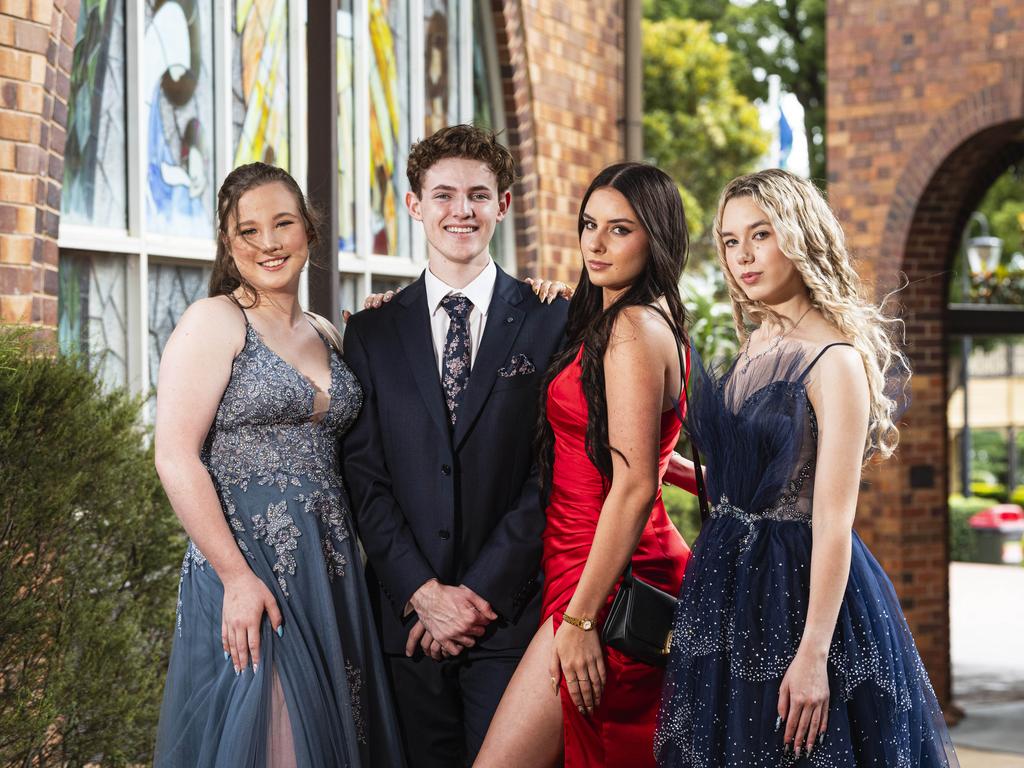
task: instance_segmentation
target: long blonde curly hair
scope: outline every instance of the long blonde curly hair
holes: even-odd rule
[[[748,196],[767,216],[775,232],[781,252],[794,264],[801,276],[812,304],[832,326],[851,342],[862,358],[868,382],[870,400],[869,425],[864,458],[885,459],[892,455],[899,441],[899,431],[894,421],[899,404],[886,382],[902,378],[904,391],[909,381],[909,364],[901,349],[904,332],[903,320],[886,315],[883,310],[892,293],[877,305],[863,297],[864,288],[846,247],[844,233],[833,211],[818,188],[809,181],[781,169],[769,169],[734,179],[722,191],[714,224],[714,238],[731,299],[735,327],[741,343],[747,339],[749,326],[761,325],[767,318],[781,325],[783,319],[766,304],[748,299],[728,267],[722,233],[723,210],[731,199]]]

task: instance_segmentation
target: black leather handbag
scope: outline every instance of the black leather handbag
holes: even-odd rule
[[[607,645],[637,660],[652,666],[662,666],[666,664],[671,647],[673,619],[677,598],[634,576],[631,561],[626,568],[617,593],[613,601],[602,630],[602,641]],[[702,467],[697,449],[691,443],[702,526],[709,515]],[[682,423],[683,417],[678,401],[674,407]],[[680,367],[684,371],[680,350]]]

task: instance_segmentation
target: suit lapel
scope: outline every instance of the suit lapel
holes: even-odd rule
[[[486,402],[496,380],[498,370],[506,361],[513,344],[522,327],[526,312],[518,306],[522,301],[521,286],[498,267],[493,296],[488,311],[487,321],[476,358],[473,363],[469,383],[462,403],[459,409],[454,438],[454,449],[458,450]]]
[[[431,333],[423,276],[407,287],[396,298],[403,310],[396,314],[395,323],[397,332],[409,364],[409,369],[422,397],[428,411],[443,434],[450,435],[447,411],[439,378]]]

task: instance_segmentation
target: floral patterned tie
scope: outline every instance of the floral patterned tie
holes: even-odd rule
[[[464,295],[447,295],[441,302],[442,307],[450,317],[450,324],[447,334],[443,353],[442,372],[442,383],[451,425],[454,429],[457,418],[457,412],[470,377],[471,354],[469,324],[469,316],[473,308],[472,302]]]

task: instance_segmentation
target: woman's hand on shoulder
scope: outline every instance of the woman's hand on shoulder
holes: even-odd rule
[[[233,360],[245,343],[245,320],[239,308],[226,297],[211,297],[194,302],[181,316],[161,355],[157,394],[157,406],[155,440],[158,469],[163,459],[177,456],[180,451],[198,452],[213,420],[218,405],[229,380]]]

